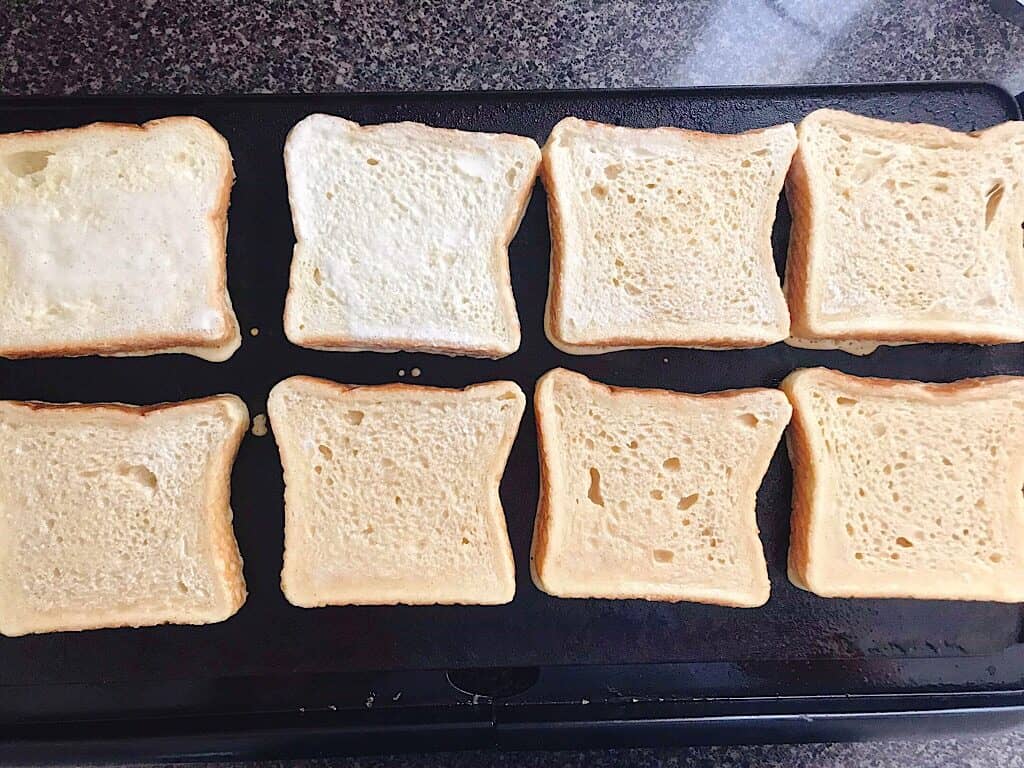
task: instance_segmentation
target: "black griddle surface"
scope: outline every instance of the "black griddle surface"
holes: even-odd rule
[[[288,128],[312,112],[327,112],[365,123],[412,120],[439,126],[523,134],[543,143],[551,127],[566,115],[632,126],[672,125],[718,132],[733,132],[797,120],[813,109],[829,106],[893,120],[933,122],[961,130],[979,129],[1020,115],[1011,98],[993,86],[965,84],[604,92],[31,99],[0,100],[0,131],[65,127],[101,120],[136,122],[179,113],[203,116],[230,141],[237,176],[229,214],[228,266],[230,291],[243,331],[243,347],[226,363],[214,364],[185,356],[0,361],[0,398],[155,403],[231,391],[243,397],[253,415],[265,413],[267,393],[277,381],[299,372],[355,384],[405,381],[451,387],[506,377],[517,381],[531,400],[502,483],[502,496],[516,560],[517,594],[511,605],[494,607],[338,607],[305,611],[287,604],[279,588],[283,533],[282,475],[273,436],[245,438],[233,474],[234,527],[245,562],[249,598],[237,616],[219,625],[109,630],[0,639],[0,719],[141,709],[190,713],[289,706],[335,674],[368,688],[379,671],[400,688],[403,674],[464,668],[579,666],[597,680],[606,665],[674,663],[673,695],[694,696],[720,688],[721,670],[740,675],[720,689],[733,695],[769,691],[841,692],[851,687],[894,692],[935,685],[969,689],[1018,687],[1024,676],[1021,654],[1022,610],[1016,605],[904,600],[826,600],[798,590],[785,577],[791,480],[785,449],[778,450],[759,493],[757,513],[772,583],[771,599],[762,609],[744,610],[689,604],[557,599],[539,593],[529,578],[528,555],[539,484],[531,396],[537,377],[559,365],[611,384],[702,392],[740,387],[775,386],[794,368],[821,364],[856,374],[944,381],[991,374],[1024,374],[1022,346],[923,345],[882,349],[868,358],[777,346],[747,351],[647,350],[578,358],[559,352],[546,341],[541,322],[547,286],[549,241],[543,189],[538,184],[510,253],[513,285],[522,326],[522,347],[515,355],[495,361],[416,354],[329,353],[300,349],[285,340],[281,319],[293,241],[281,152]],[[782,199],[773,239],[780,274],[784,264],[790,216]],[[273,680],[278,692],[253,697]]]

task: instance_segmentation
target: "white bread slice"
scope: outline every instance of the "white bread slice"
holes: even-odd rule
[[[1020,602],[1024,600],[1024,378],[1002,376],[940,384],[856,377],[822,368],[797,370],[781,384],[796,412],[788,439],[794,474],[793,511],[788,573],[793,584],[825,597],[892,597]]]
[[[517,384],[501,380],[456,390],[411,385],[353,386],[298,375],[278,383],[270,393],[268,411],[285,473],[285,548],[281,587],[290,603],[303,607],[351,604],[499,604],[511,601],[515,591],[513,559],[498,488],[526,401]]]
[[[290,131],[284,150],[290,202],[296,238],[284,319],[286,336],[297,345],[324,350],[392,352],[402,350],[497,358],[519,349],[520,329],[509,274],[508,247],[525,212],[540,161],[540,150],[532,139],[514,135],[467,132],[409,123],[362,126],[338,117],[313,113]]]
[[[571,354],[596,354],[628,348],[673,347],[755,347],[782,341],[789,333],[789,316],[772,255],[771,232],[780,191],[797,141],[793,125],[787,124],[737,135],[716,135],[674,128],[632,129],[566,118],[555,126],[544,148],[542,174],[547,193],[552,244],[549,289],[545,325],[551,343]]]
[[[700,602],[754,608],[768,601],[770,585],[755,515],[756,493],[792,411],[784,395],[776,389],[752,389],[692,395],[669,391],[609,387],[565,369],[551,370],[538,381],[535,400],[541,472],[541,494],[533,539],[531,563],[534,582],[541,590],[560,597],[640,598],[650,600]]]
[[[798,125],[799,145],[787,183],[787,195],[793,216],[785,288],[792,316],[792,334],[807,339],[874,341],[1003,343],[1024,341],[1024,246],[1021,228],[1024,209],[1024,122],[1009,122],[969,135],[936,126],[892,123],[833,110],[817,110]]]
[[[0,357],[21,357],[149,354],[178,351],[214,361],[226,360],[240,346],[240,333],[227,289],[226,262],[227,209],[234,175],[228,142],[207,123],[197,117],[170,117],[139,125],[99,123],[72,129],[0,134]]]
[[[231,526],[230,476],[235,454],[249,422],[245,403],[231,394],[147,407],[114,404],[61,405],[0,400],[0,633],[7,635],[169,623],[202,624],[223,621],[239,610],[246,596],[241,559]]]

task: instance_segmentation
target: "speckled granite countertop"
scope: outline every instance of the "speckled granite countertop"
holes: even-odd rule
[[[999,83],[1015,94],[1024,90],[1024,30],[996,15],[986,2],[915,0],[756,0],[615,2],[426,0],[419,2],[360,0],[174,2],[107,0],[0,0],[0,92],[7,94],[249,92],[427,89],[581,88],[928,79],[984,79]],[[764,766],[975,766],[1024,767],[1024,730],[986,737],[934,742],[511,754],[470,753],[331,761],[330,765],[461,766],[649,765]]]
[[[0,0],[0,89],[6,93],[279,92],[291,91],[516,88],[578,88],[972,78],[998,81],[1015,93],[1024,90],[1024,30],[998,17],[983,0],[880,0],[649,0],[602,1],[536,0],[503,3],[492,0],[354,0],[181,2],[105,0]]]

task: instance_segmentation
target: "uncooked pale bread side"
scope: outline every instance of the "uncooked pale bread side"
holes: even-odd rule
[[[289,197],[296,239],[284,320],[287,337],[297,345],[324,350],[393,352],[401,350],[495,358],[509,355],[520,347],[520,328],[509,274],[508,247],[525,212],[540,161],[540,150],[532,139],[519,136],[460,131],[406,123],[365,126],[337,117],[314,113],[300,122],[290,132],[284,148]]]
[[[1000,376],[941,384],[855,377],[823,368],[797,370],[781,384],[795,410],[788,441],[795,479],[788,575],[794,584],[824,597],[876,597],[1024,602],[1024,378]]]
[[[234,176],[228,142],[207,123],[196,117],[169,117],[139,125],[98,123],[79,128],[0,135],[0,356],[16,358],[93,355],[139,355],[180,351],[214,361],[226,360],[240,346],[240,333],[227,289],[226,270],[227,209]]]
[[[281,584],[288,601],[300,607],[352,604],[499,604],[511,601],[515,591],[513,559],[498,488],[526,401],[518,385],[502,380],[455,390],[413,385],[353,386],[298,375],[276,384],[269,397],[268,411],[285,473],[285,550]]]
[[[768,601],[770,584],[756,520],[756,493],[792,411],[783,393],[773,389],[752,389],[692,395],[668,391],[610,387],[563,369],[554,369],[539,380],[535,400],[541,473],[541,493],[532,546],[531,568],[535,584],[544,591],[560,597],[637,598],[666,601],[689,601],[754,608]]]
[[[113,404],[60,405],[0,400],[0,632],[6,635],[171,623],[202,624],[223,621],[238,611],[246,596],[241,559],[232,529],[230,477],[235,455],[249,421],[245,403],[231,394],[147,407]]]
[[[817,110],[798,125],[799,144],[787,182],[787,195],[793,216],[785,285],[791,313],[793,336],[834,341],[1003,343],[1024,341],[1024,243],[1020,234],[1024,208],[1024,122],[1008,122],[974,134],[957,133],[934,125],[892,123],[832,110]]]
[[[543,150],[542,176],[548,197],[552,250],[545,327],[549,340],[561,350],[574,354],[596,354],[628,348],[673,347],[739,348],[768,345],[785,339],[789,332],[789,316],[772,255],[771,232],[781,188],[796,142],[795,129],[787,124],[736,135],[718,135],[674,128],[632,129],[567,118],[555,126]]]

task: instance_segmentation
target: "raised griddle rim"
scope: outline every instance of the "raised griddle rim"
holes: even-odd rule
[[[1005,102],[1009,112],[1016,112],[1014,119],[1021,119],[1022,108],[1015,96],[999,83],[986,79],[956,80],[939,79],[923,81],[891,81],[738,85],[663,86],[631,88],[588,89],[584,88],[471,90],[467,89],[449,90],[294,92],[264,94],[240,92],[216,93],[197,93],[137,92],[121,94],[79,94],[57,95],[36,94],[16,95],[0,94],[0,106],[38,106],[47,108],[84,103],[101,106],[104,102],[121,103],[129,99],[138,99],[174,102],[184,99],[230,101],[288,101],[297,99],[338,98],[392,99],[399,95],[412,99],[433,98],[444,99],[485,96],[511,99],[563,95],[640,96],[647,95],[658,96],[716,94],[762,94],[777,91],[814,92],[818,91],[875,93],[887,90],[991,90]]]
[[[30,726],[0,730],[0,761],[15,764],[74,764],[101,762],[247,760],[320,757],[338,755],[445,750],[491,749],[518,750],[802,742],[924,738],[982,733],[1011,728],[1024,721],[1024,699],[1019,695],[941,695],[919,697],[896,695],[883,702],[869,696],[779,699],[757,703],[757,712],[739,703],[714,715],[658,711],[649,703],[614,703],[556,709],[542,704],[521,708],[487,702],[477,706],[416,709],[385,716],[383,711],[343,719],[338,712],[215,718],[176,718],[164,720]]]

